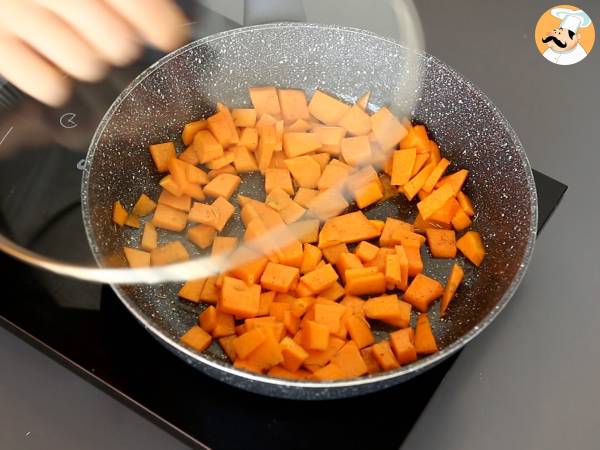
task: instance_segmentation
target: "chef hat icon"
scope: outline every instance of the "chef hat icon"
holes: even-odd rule
[[[587,27],[591,24],[591,20],[589,16],[582,10],[573,10],[566,8],[554,8],[551,10],[551,14],[561,20],[560,27],[564,29],[569,30],[575,33],[577,32],[579,28],[583,28]]]

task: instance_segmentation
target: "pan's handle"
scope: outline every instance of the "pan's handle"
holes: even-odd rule
[[[288,21],[297,22],[306,22],[306,16],[302,0],[244,0],[244,24],[245,26],[262,24],[272,22]]]

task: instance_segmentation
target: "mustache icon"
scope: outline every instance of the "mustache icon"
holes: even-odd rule
[[[564,48],[568,45],[557,38],[554,36],[548,36],[544,38],[542,38],[542,42],[545,43],[549,43],[547,42],[553,41],[557,46],[561,48]]]

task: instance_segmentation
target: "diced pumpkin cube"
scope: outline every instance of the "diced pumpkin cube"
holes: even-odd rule
[[[464,278],[464,271],[458,264],[454,264],[452,268],[451,272],[448,278],[440,303],[440,316],[444,316],[446,310],[450,302],[454,296],[457,289],[462,282]]]
[[[345,243],[337,243],[339,244],[329,245],[321,249],[324,257],[328,262],[332,264],[336,264],[340,255],[345,254],[343,253],[348,253],[348,248]]]
[[[402,124],[386,107],[382,107],[370,117],[372,129],[375,137],[382,150],[386,151],[394,147],[406,136],[407,132],[406,128]]]
[[[347,378],[350,376],[340,368],[340,367],[333,363],[330,363],[324,367],[320,368],[313,373],[314,379],[323,381],[328,380],[335,380]]]
[[[414,342],[414,330],[409,327],[390,333],[390,344],[396,358],[401,365],[405,365],[417,360],[417,354]]]
[[[182,231],[186,226],[188,217],[186,213],[175,209],[169,206],[162,204],[158,204],[154,213],[152,220],[152,224],[156,227],[177,232]]]
[[[244,359],[249,356],[252,352],[266,340],[268,335],[263,329],[259,328],[255,328],[242,334],[236,338],[233,342],[233,344],[237,357]]]
[[[278,292],[288,292],[293,282],[299,278],[299,272],[298,268],[288,266],[271,262],[269,262],[266,267],[263,273],[260,281],[263,288]]]
[[[186,177],[189,183],[203,185],[207,184],[209,180],[208,174],[201,169],[190,164],[186,165]]]
[[[384,195],[381,189],[381,184],[377,181],[373,181],[365,185],[354,190],[353,193],[358,208],[362,209],[375,203],[382,199],[383,199]]]
[[[303,347],[308,350],[326,350],[328,346],[330,333],[328,327],[312,320],[307,320],[302,329]]]
[[[237,189],[242,179],[239,176],[230,174],[220,174],[207,184],[204,188],[204,193],[211,197],[224,197],[225,199],[229,199]]]
[[[194,166],[200,163],[199,162],[198,156],[194,148],[193,149],[193,145],[189,145],[180,155],[179,153],[178,159]]]
[[[180,241],[173,241],[160,246],[150,252],[151,258],[151,264],[154,266],[160,266],[189,260],[189,253]]]
[[[483,261],[485,254],[485,249],[480,233],[473,231],[469,231],[459,239],[456,243],[457,248],[475,265],[479,267]]]
[[[430,174],[422,188],[425,192],[429,193],[431,192],[450,164],[450,163],[446,158],[442,158],[437,164],[433,170]]]
[[[455,232],[452,230],[443,230],[430,228],[426,230],[429,248],[434,258],[455,258],[457,250],[456,243]]]
[[[157,247],[158,237],[156,229],[154,225],[149,222],[144,223],[144,228],[142,236],[141,245],[142,249],[148,251],[152,250]]]
[[[414,148],[409,149],[394,151],[392,157],[392,162],[391,185],[402,186],[406,184],[411,178],[416,156],[416,149]]]
[[[133,214],[139,217],[143,217],[153,212],[156,207],[156,203],[149,197],[145,194],[141,194],[141,195],[136,202],[132,210],[132,214]]]
[[[304,361],[308,358],[309,354],[299,345],[295,341],[289,337],[285,337],[280,343],[283,359],[283,365],[287,370],[294,371],[298,370]]]
[[[251,151],[257,150],[258,144],[258,132],[256,128],[248,127],[242,130],[239,140],[239,144]]]
[[[235,334],[230,336],[226,336],[219,339],[218,341],[223,350],[232,362],[238,359],[233,346],[233,342],[236,338]]]
[[[178,292],[179,297],[192,302],[197,303],[199,302],[201,297],[202,291],[206,283],[207,279],[198,279],[194,280],[189,280],[185,282]],[[211,331],[204,329],[209,332],[212,332],[212,328]]]
[[[251,87],[249,90],[251,101],[256,111],[257,117],[261,117],[263,114],[267,114],[277,116],[281,113],[277,89],[274,87]]]
[[[457,231],[461,231],[466,229],[472,225],[472,222],[470,218],[460,206],[456,211],[452,219],[452,224],[453,228]]]
[[[338,127],[332,126],[333,127],[321,126],[323,127],[318,127],[313,130],[314,133],[322,144],[321,151],[331,155],[339,155],[341,152],[341,142],[346,134],[346,129],[342,127]]]
[[[344,114],[338,123],[338,125],[346,129],[350,135],[359,136],[367,135],[371,130],[371,123],[369,115],[360,106],[354,105]]]
[[[234,237],[220,236],[216,236],[213,241],[211,256],[227,255],[232,252],[236,247],[238,242],[238,238]]]
[[[457,210],[461,209],[459,204],[457,200],[452,196],[445,204],[429,217],[428,221],[437,224],[438,228],[451,229],[452,220]]]
[[[461,207],[464,211],[469,217],[473,217],[475,213],[474,208],[472,202],[468,196],[462,191],[459,191],[456,196],[457,199]]]
[[[298,156],[300,157],[291,158],[284,160],[285,165],[297,183],[302,188],[316,188],[321,174],[321,168],[318,162],[314,160],[311,156]]]
[[[281,114],[286,123],[291,123],[301,119],[306,120],[310,118],[307,102],[304,92],[305,91],[293,89],[279,89],[278,92]]]
[[[361,241],[355,249],[355,253],[360,260],[364,262],[370,261],[374,259],[377,255],[379,248],[376,246],[366,241]]]
[[[132,268],[138,268],[149,267],[151,260],[150,253],[140,250],[132,248],[124,247],[124,254],[128,264]]]
[[[301,277],[301,281],[314,293],[317,294],[328,288],[336,282],[339,276],[330,264],[325,264],[308,273]]]
[[[218,313],[215,307],[211,305],[206,308],[200,315],[198,318],[198,322],[201,328],[208,333],[212,334],[217,325],[217,317]]]
[[[369,140],[367,136],[355,136],[357,137],[344,138],[341,142],[341,152],[344,159],[349,165],[354,166],[362,165],[370,163],[372,158],[372,152]]]
[[[415,347],[417,354],[424,355],[434,353],[438,351],[438,349],[427,314],[420,314],[418,317],[415,332]]]
[[[193,141],[193,139],[196,133],[201,130],[206,129],[207,125],[207,121],[203,119],[196,121],[190,122],[184,125],[182,136],[182,140],[185,146],[189,146]]]
[[[234,278],[225,276],[223,282],[219,304],[219,310],[224,313],[235,315],[246,318],[251,317],[255,317],[258,311],[260,300],[261,289],[259,285],[253,284],[249,286],[242,281]]]
[[[283,149],[287,157],[290,158],[307,154],[312,152],[321,148],[322,144],[316,134],[312,133],[291,132],[283,133]]]
[[[366,347],[361,350],[361,354],[364,360],[367,367],[367,370],[369,374],[377,373],[381,371],[379,364],[373,355],[372,347]]]
[[[233,162],[235,168],[238,173],[251,172],[259,169],[256,161],[252,153],[245,147],[241,145],[236,145],[231,148],[234,157]]]
[[[217,140],[209,130],[201,130],[196,133],[193,142],[193,147],[197,154],[199,160],[202,165],[217,158],[223,156],[224,150],[222,145]]]
[[[358,98],[355,104],[356,105],[360,107],[363,111],[367,110],[368,103],[370,96],[370,91],[366,91],[362,96]]]
[[[323,91],[316,90],[312,97],[308,107],[310,114],[325,124],[332,126],[337,124],[350,108],[350,106],[337,99],[322,92]]]
[[[439,188],[434,190],[429,196],[417,203],[417,206],[421,215],[424,220],[428,220],[434,213],[444,206],[446,202],[452,198],[455,194],[452,183],[447,183]]]
[[[363,276],[348,278],[348,273],[346,273],[347,280],[346,285],[346,293],[352,295],[356,295],[358,296],[372,294],[379,294],[385,292],[386,288],[386,282],[384,274],[379,272]]]
[[[289,170],[285,169],[267,169],[265,172],[265,193],[270,194],[272,190],[276,188],[280,188],[284,191],[290,195],[294,194],[293,186]]]
[[[366,217],[361,211],[357,211],[328,219],[321,230],[319,237],[319,247],[323,248],[330,245],[329,243],[337,243],[341,242],[348,243],[358,242],[362,240],[368,240],[379,236],[379,231]]]
[[[158,172],[161,173],[168,171],[168,164],[170,160],[177,157],[176,153],[175,144],[172,142],[164,142],[166,143],[154,144],[149,146],[150,153]]]
[[[404,294],[403,300],[409,303],[419,311],[425,313],[428,309],[430,304],[442,295],[443,291],[443,287],[438,281],[426,276],[422,274],[418,274],[413,280]]]
[[[393,352],[390,345],[389,341],[385,340],[372,345],[371,347],[372,351],[372,355],[377,362],[380,367],[384,370],[392,370],[401,367]]]
[[[213,242],[216,235],[216,229],[211,226],[201,224],[189,228],[187,234],[189,240],[201,249],[205,249],[211,246]]]
[[[359,348],[364,348],[374,343],[375,339],[372,333],[368,322],[360,315],[353,314],[345,318],[345,325],[351,338]]]
[[[295,198],[294,196],[294,201],[303,207],[308,209],[308,203],[320,192],[314,189],[309,189],[300,187],[296,193]]]
[[[129,214],[123,206],[120,201],[116,201],[113,205],[112,219],[113,223],[117,224],[119,226],[123,226],[127,220]]]
[[[366,374],[368,370],[365,362],[356,343],[353,341],[349,341],[344,345],[332,359],[332,363],[340,367],[345,374],[350,377],[357,377]]]
[[[209,346],[212,341],[211,337],[208,333],[198,326],[194,325],[191,329],[186,332],[180,339],[181,342],[199,352],[203,352]]]
[[[244,128],[249,127],[254,127],[256,123],[257,117],[257,111],[253,108],[234,108],[231,112],[231,116],[236,127]]]
[[[183,195],[183,190],[181,186],[175,181],[171,175],[167,175],[159,181],[159,185],[165,190],[166,190],[172,194],[176,197]]]
[[[159,205],[160,204],[166,205],[174,209],[181,211],[188,212],[191,207],[191,198],[186,195],[176,196],[166,190],[163,190],[160,195],[158,201]]]

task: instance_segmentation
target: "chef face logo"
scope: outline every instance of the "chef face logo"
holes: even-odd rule
[[[570,65],[581,61],[589,54],[594,44],[595,32],[593,24],[590,18],[584,11],[577,7],[568,5],[561,5],[547,10],[538,21],[535,32],[535,39],[537,47],[543,57],[554,64],[563,65]]]

